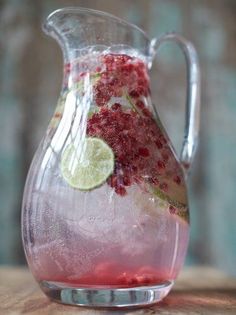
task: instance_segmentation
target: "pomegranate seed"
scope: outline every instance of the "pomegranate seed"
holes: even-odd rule
[[[171,214],[175,214],[177,211],[177,209],[171,205],[169,207],[169,211]]]
[[[164,146],[167,142],[166,138],[162,135],[161,134],[160,139],[161,142]]]
[[[117,103],[115,103],[110,107],[114,110],[117,110],[121,108],[121,104]]]
[[[99,123],[100,120],[98,115],[94,114],[90,119],[89,123],[92,124]]]
[[[121,186],[116,186],[115,188],[115,192],[120,195],[123,196],[127,194],[126,189],[125,190],[124,186],[119,185]]]
[[[71,65],[72,64],[69,63],[65,64],[64,69],[65,73],[69,73],[71,70]]]
[[[129,92],[130,97],[134,98],[138,98],[140,96],[139,91],[135,90],[131,90],[133,91]]]
[[[162,149],[163,146],[160,140],[156,140],[155,143],[158,148],[158,149]]]
[[[125,64],[122,69],[122,71],[127,72],[127,74],[131,73],[133,71],[134,67],[134,65],[130,63],[129,64]]]
[[[165,167],[166,167],[164,162],[160,160],[158,160],[157,165],[158,169],[165,169]]]
[[[142,111],[143,114],[147,117],[151,117],[151,115],[150,111],[146,108],[145,107]]]
[[[149,177],[149,181],[151,184],[158,185],[159,184],[159,180],[155,177],[151,177],[150,179]]]
[[[124,176],[123,180],[123,184],[126,186],[130,186],[131,185],[131,181],[129,177],[128,176]]]
[[[127,278],[127,284],[130,285],[138,284],[138,281],[136,277],[129,277],[131,278]]]
[[[138,283],[136,278],[134,277],[132,277],[132,275],[126,272],[124,272],[120,275],[119,275],[117,279],[119,283],[124,284],[130,284],[128,285],[136,284]]]
[[[160,187],[160,189],[166,192],[168,191],[168,187],[167,183],[163,182],[164,183],[161,183],[159,187]]]
[[[113,175],[108,179],[109,186],[110,185],[113,189],[117,184],[117,177]]]
[[[142,101],[138,100],[136,103],[136,106],[141,109],[144,109],[145,107],[144,103]]]
[[[88,126],[87,130],[88,128],[88,134],[93,135],[95,133],[96,129],[94,128],[92,127],[94,126]]]
[[[61,118],[62,116],[62,114],[58,112],[57,111],[54,115],[55,118]]]
[[[165,152],[161,152],[163,153],[161,154],[164,161],[167,162],[168,162],[169,158],[169,153]]]
[[[143,274],[145,275],[136,275],[136,278],[139,285],[142,284],[150,284],[148,283],[154,282],[155,278],[153,275]]]
[[[143,147],[144,148],[139,148],[138,152],[140,156],[141,155],[143,157],[148,157],[150,154],[148,149]]]
[[[179,185],[181,184],[181,178],[177,175],[175,175],[173,179],[174,182]]]
[[[102,68],[98,66],[98,68],[97,66],[95,71],[97,72],[101,72]]]

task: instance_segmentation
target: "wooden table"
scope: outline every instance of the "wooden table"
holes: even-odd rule
[[[193,314],[200,314],[204,315],[211,314],[219,314],[223,315],[228,314],[236,314],[236,279],[232,279],[224,274],[211,268],[200,268],[185,269],[180,276],[174,288],[167,298],[162,302],[155,306],[146,309],[119,311],[110,311],[87,309],[78,307],[62,305],[49,301],[40,290],[27,269],[22,268],[0,267],[0,315],[13,315],[24,314],[28,315],[32,314],[36,315],[56,315],[54,314],[63,315],[108,315],[112,314],[119,315],[144,315],[164,314],[166,315],[173,314],[177,315],[182,314],[192,315]]]

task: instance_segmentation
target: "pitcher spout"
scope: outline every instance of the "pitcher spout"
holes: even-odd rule
[[[107,13],[102,12],[90,9],[69,7],[57,10],[50,14],[43,25],[43,29],[45,33],[55,38],[61,47],[65,58],[68,59],[76,58],[82,51],[83,53],[88,49],[94,51],[98,50],[99,51],[108,49],[114,52],[120,52],[128,50],[133,50],[133,54],[139,54],[147,58],[149,53],[149,47],[150,41],[146,34],[141,29],[134,25]]]

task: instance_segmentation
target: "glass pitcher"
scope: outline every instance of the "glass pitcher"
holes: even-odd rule
[[[181,36],[173,33],[166,34],[157,39],[150,40],[141,29],[109,14],[84,8],[65,8],[54,12],[47,18],[43,30],[57,40],[63,50],[64,70],[62,89],[54,115],[33,159],[25,185],[22,213],[22,233],[25,252],[30,269],[41,288],[49,298],[67,304],[96,307],[127,307],[148,305],[160,301],[168,294],[184,262],[189,238],[189,213],[185,180],[196,149],[199,125],[199,72],[198,59],[194,47]],[[184,52],[187,66],[187,80],[186,125],[181,157],[178,158],[154,108],[150,96],[149,71],[159,46],[166,41],[175,41]]]

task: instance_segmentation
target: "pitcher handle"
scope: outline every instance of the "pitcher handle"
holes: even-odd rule
[[[190,168],[195,154],[198,142],[199,129],[200,111],[200,73],[198,57],[195,49],[193,44],[180,35],[175,33],[167,33],[158,38],[154,38],[151,42],[151,54],[156,53],[162,43],[174,41],[180,47],[184,54],[186,63],[187,77],[187,84],[186,107],[185,125],[184,138],[180,158],[181,163],[186,171]]]

